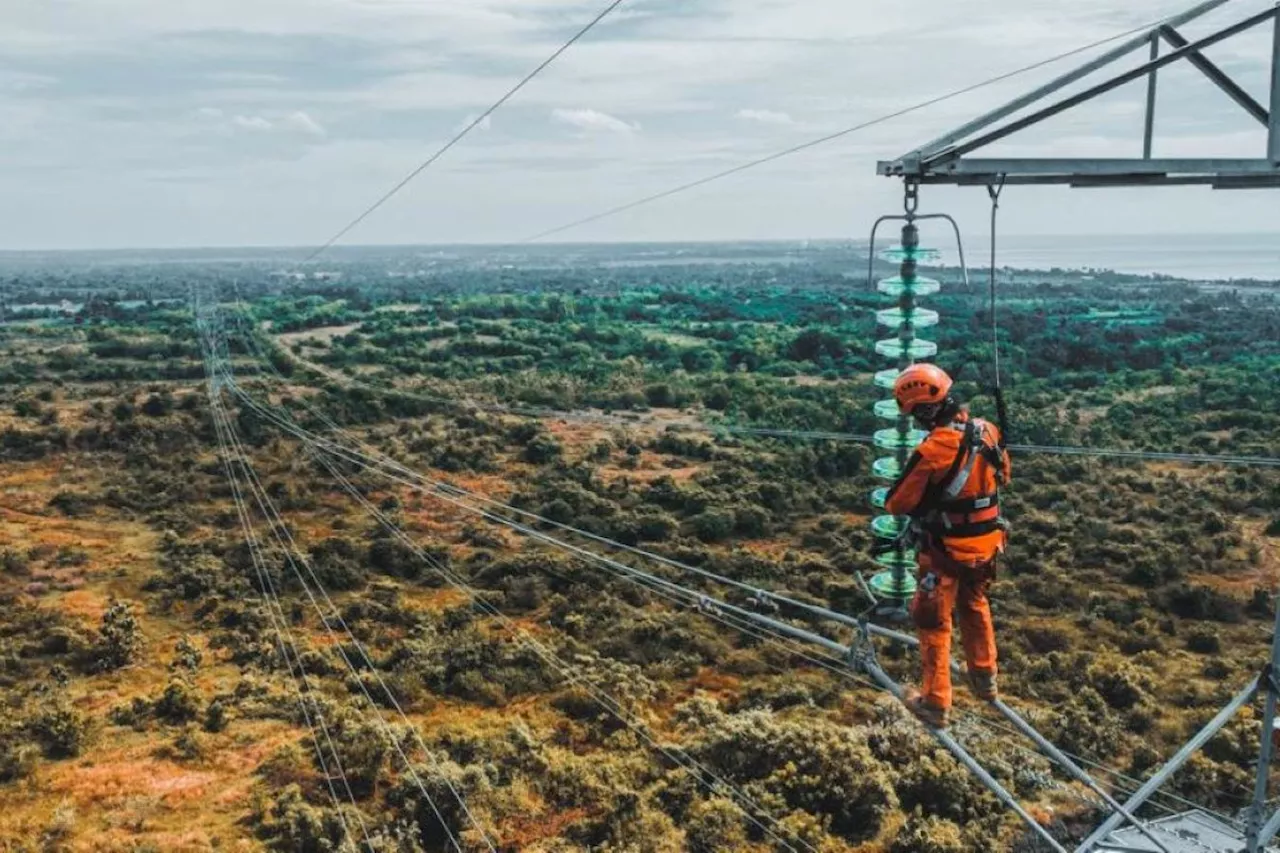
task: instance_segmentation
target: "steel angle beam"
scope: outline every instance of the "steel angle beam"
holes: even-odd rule
[[[1161,768],[1124,803],[1125,808],[1131,812],[1137,809],[1164,785],[1193,755],[1232,719],[1239,709],[1256,695],[1261,680],[1257,676]],[[1089,853],[1093,851],[1106,849],[1102,842],[1120,827],[1123,821],[1123,815],[1114,813],[1077,847],[1076,853]]]
[[[1090,186],[1197,185],[1234,189],[1275,187],[1280,176],[1280,5],[1275,5],[1190,42],[1176,28],[1224,4],[1205,2],[1180,15],[1169,19],[1073,71],[902,156],[876,165],[879,174],[921,183],[964,185],[997,183]],[[1266,149],[1257,159],[1219,158],[1152,159],[1157,71],[1185,59],[1269,130]],[[1144,77],[1147,81],[1146,110],[1142,134],[1142,157],[1133,159],[1093,158],[1036,159],[1032,158],[978,159],[969,156],[988,146]],[[1268,108],[1204,55],[1205,50],[1269,21],[1274,24],[1271,56],[1272,82]],[[1039,105],[1067,86],[1107,67],[1146,45],[1151,57],[1136,67],[1118,73],[1048,105]],[[1162,39],[1173,48],[1162,56],[1157,47]]]
[[[1264,126],[1269,126],[1270,120],[1268,110],[1240,86],[1214,63],[1197,50],[1192,50],[1187,55],[1187,60],[1207,77],[1234,101],[1248,112]],[[1159,34],[1175,48],[1187,48],[1191,43],[1169,24],[1159,28]]]
[[[1079,177],[1149,175],[1219,175],[1228,174],[1245,175],[1260,174],[1269,175],[1277,173],[1275,166],[1264,158],[967,158],[932,167],[934,175],[982,175],[1001,174],[1011,177],[1019,175],[1073,175]]]
[[[1270,119],[1268,142],[1268,159],[1280,168],[1280,14],[1276,15],[1272,41]]]
[[[932,736],[951,753],[954,758],[976,778],[1011,811],[1019,817],[1028,829],[1055,853],[1067,853],[1065,848],[1031,815],[1027,812],[1015,798],[945,729],[935,729],[926,727]],[[862,668],[885,690],[901,701],[905,701],[904,689],[883,671],[873,658],[862,661]]]
[[[899,158],[899,162],[920,158],[937,152],[968,136],[977,131],[985,128],[1095,72],[1122,58],[1148,43],[1155,33],[1148,31],[1126,41],[1096,58],[1060,76],[1038,88],[1005,104],[926,144]],[[1175,27],[1184,25],[1226,4],[1229,0],[1207,0],[1178,15],[1168,19],[1164,23]]]

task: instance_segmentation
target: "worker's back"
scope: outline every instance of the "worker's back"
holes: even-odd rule
[[[971,419],[963,410],[948,424],[934,428],[916,450],[905,474],[896,486],[887,503],[890,512],[912,515],[921,520],[927,532],[953,560],[966,565],[991,561],[1004,547],[1006,535],[998,504],[997,488],[1011,476],[1008,455],[999,449],[1000,433],[996,426],[980,419]],[[967,437],[985,449],[976,451],[967,442]]]

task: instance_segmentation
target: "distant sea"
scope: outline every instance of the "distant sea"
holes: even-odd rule
[[[1058,236],[1001,236],[997,248],[997,266],[1027,269],[1108,269],[1123,273],[1140,274],[1157,273],[1198,280],[1249,279],[1280,282],[1280,234],[1234,234],[1230,235]],[[976,267],[986,266],[989,249],[988,236],[967,236],[965,246],[970,264]],[[954,263],[953,252],[947,252],[947,263]]]

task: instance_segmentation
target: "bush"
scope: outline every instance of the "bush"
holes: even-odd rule
[[[689,752],[736,784],[749,785],[783,801],[791,808],[830,818],[831,831],[851,840],[864,840],[878,833],[883,817],[899,805],[886,769],[870,750],[864,735],[841,726],[812,721],[781,720],[770,712],[761,710],[720,718],[707,727],[704,734],[689,747]]]
[[[914,817],[909,819],[895,836],[888,849],[888,853],[967,853],[968,848],[963,839],[960,827],[951,821],[932,817],[924,818]]]
[[[51,759],[57,759],[75,757],[81,753],[87,738],[87,722],[74,708],[59,699],[49,708],[38,715],[28,723],[28,729],[39,743],[45,756]]]
[[[203,654],[188,635],[183,635],[175,646],[175,656],[170,665],[170,670],[183,670],[189,673],[193,673],[197,671],[203,659]]]
[[[260,833],[268,843],[270,849],[292,853],[327,853],[343,849],[346,832],[340,813],[332,809],[323,809],[307,803],[299,786],[294,784],[284,789],[275,800],[262,807],[257,815]]]
[[[0,740],[0,783],[6,783],[16,781],[30,776],[35,770],[41,750],[34,744],[17,742],[17,737],[7,736]]]
[[[94,669],[98,671],[113,671],[128,665],[135,660],[142,646],[142,636],[128,603],[120,601],[113,602],[103,615],[99,639],[94,650]]]
[[[695,853],[719,853],[723,851],[744,849],[747,845],[747,836],[743,825],[744,819],[741,809],[732,802],[721,796],[695,803],[689,812],[685,822],[686,838],[689,850]]]
[[[1140,671],[1128,663],[1110,662],[1102,662],[1090,668],[1087,674],[1088,683],[1092,686],[1110,707],[1119,710],[1128,710],[1142,700],[1151,688],[1150,680]]]
[[[343,718],[331,733],[338,760],[343,768],[354,795],[361,798],[370,795],[386,764],[387,758],[392,749],[392,744],[381,727],[368,719],[360,718]]]
[[[706,542],[718,542],[728,537],[734,532],[736,521],[733,513],[725,510],[710,509],[692,518],[690,522],[693,533],[700,539]]]
[[[199,699],[194,689],[184,681],[174,680],[169,683],[161,697],[154,705],[154,714],[158,719],[174,725],[186,723],[195,719],[199,712]]]
[[[258,766],[256,772],[274,789],[280,789],[292,784],[300,783],[310,775],[310,760],[314,760],[314,750],[309,750],[306,754],[296,743],[287,743],[277,749]]]
[[[13,549],[6,548],[0,551],[0,570],[10,574],[26,574],[29,570],[30,566],[28,557]]]
[[[181,728],[165,751],[177,761],[196,761],[204,757],[205,751],[205,745],[203,739],[195,727],[188,725]]]
[[[1201,654],[1219,654],[1222,649],[1221,637],[1218,631],[1206,626],[1193,628],[1186,637],[1186,646],[1189,651]]]
[[[1236,623],[1242,621],[1244,609],[1241,602],[1230,596],[1206,586],[1193,586],[1184,584],[1165,594],[1165,605],[1175,615],[1181,618]]]
[[[546,434],[539,434],[526,445],[522,455],[524,460],[534,464],[544,464],[552,462],[560,458],[562,451],[561,445],[553,436]]]
[[[732,395],[729,389],[723,384],[716,384],[707,389],[703,397],[703,403],[708,408],[717,411],[723,411],[727,409],[732,401]]]
[[[463,804],[470,801],[473,810],[491,785],[481,766],[474,766],[464,769],[452,761],[442,760],[429,765],[415,764],[388,794],[387,801],[401,815],[418,826],[416,841],[426,850],[448,850],[448,842],[445,827],[456,836],[463,836],[473,829],[472,821]],[[615,808],[612,820],[617,820],[620,809]]]
[[[229,714],[226,706],[221,699],[215,699],[207,706],[203,727],[206,732],[217,733],[224,731],[229,723]]]
[[[173,408],[174,401],[171,393],[166,390],[158,394],[152,394],[142,406],[143,413],[149,417],[156,418],[162,417],[170,413]]]
[[[897,782],[896,789],[904,811],[918,810],[925,815],[963,822],[980,817],[989,810],[989,804],[984,802],[981,791],[966,770],[953,761],[940,755],[926,753],[908,765]]]

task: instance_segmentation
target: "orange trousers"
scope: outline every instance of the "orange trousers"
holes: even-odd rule
[[[991,611],[987,591],[994,574],[994,562],[973,566],[957,563],[944,555],[923,550],[918,557],[917,591],[911,606],[911,613],[918,630],[923,664],[921,694],[933,706],[946,709],[951,707],[953,698],[950,664],[953,617],[958,616],[967,666],[971,672],[995,674],[997,670],[997,652]]]

